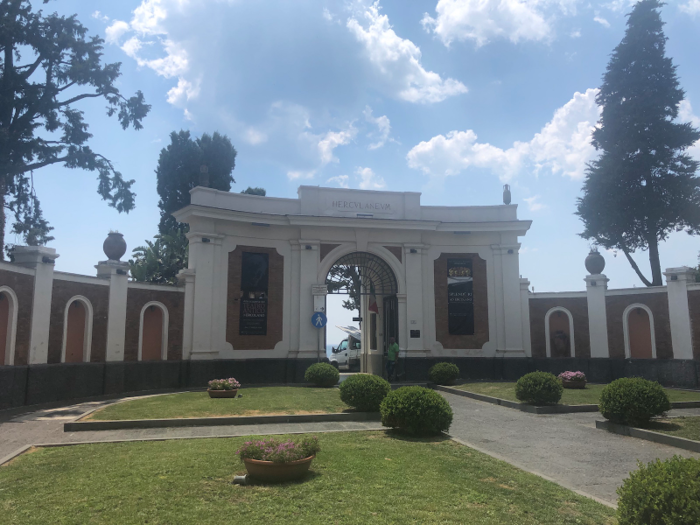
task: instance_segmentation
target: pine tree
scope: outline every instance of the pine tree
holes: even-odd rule
[[[679,104],[684,98],[672,60],[665,53],[665,37],[659,11],[664,4],[656,0],[642,0],[635,5],[628,18],[625,36],[613,52],[596,100],[602,108],[602,116],[593,134],[593,144],[602,154],[589,165],[577,211],[584,224],[582,237],[593,240],[603,247],[622,251],[641,280],[648,286],[662,286],[662,276],[658,242],[664,241],[671,232],[680,231],[696,234],[700,231],[700,180],[695,174],[700,164],[684,152],[700,138],[700,132],[689,123],[677,123]],[[652,279],[647,279],[631,256],[637,249],[648,250]]]

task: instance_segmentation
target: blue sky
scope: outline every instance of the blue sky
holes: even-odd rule
[[[510,183],[520,218],[534,220],[531,230],[522,240],[521,272],[540,291],[582,290],[588,242],[576,236],[582,227],[574,212],[586,162],[596,155],[588,139],[599,113],[593,99],[611,52],[622,38],[630,1],[522,0],[339,1],[151,0],[94,1],[60,0],[43,7],[64,14],[76,14],[92,33],[106,38],[105,60],[122,62],[121,90],[127,96],[140,89],[153,107],[141,131],[122,131],[115,119],[106,118],[102,101],[81,105],[91,126],[93,148],[113,160],[126,177],[136,179],[137,208],[128,215],[119,214],[100,200],[91,173],[52,167],[35,172],[34,182],[46,216],[55,228],[58,270],[94,274],[94,265],[104,257],[100,246],[110,228],[124,232],[130,250],[155,234],[158,217],[155,169],[159,152],[172,130],[189,129],[196,135],[217,130],[230,136],[238,151],[234,191],[263,185],[271,196],[294,197],[300,184],[422,192],[423,205],[472,205],[501,203],[502,184]],[[688,96],[681,115],[700,126],[700,71],[697,52],[700,47],[700,0],[669,1],[662,11],[670,54]],[[660,249],[663,268],[697,264],[700,238],[675,233]],[[605,252],[611,288],[642,286],[624,258]],[[636,253],[640,265],[649,274],[646,253]],[[691,150],[700,159],[700,143]]]

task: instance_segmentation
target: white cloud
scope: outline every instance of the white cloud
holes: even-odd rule
[[[438,17],[434,18],[426,13],[422,21],[423,27],[438,36],[447,47],[454,41],[474,40],[479,47],[492,40],[499,38],[506,38],[515,43],[525,40],[539,41],[548,40],[554,35],[552,28],[541,8],[548,2],[527,0],[439,0],[435,9]]]
[[[363,113],[367,122],[376,126],[378,131],[369,133],[367,137],[376,141],[367,146],[371,150],[379,149],[384,146],[387,141],[395,142],[394,140],[389,138],[391,130],[390,120],[386,115],[375,118],[372,113],[372,109],[367,105]]]
[[[594,21],[598,23],[607,28],[611,27],[610,26],[610,24],[606,19],[599,16],[595,16],[594,19]]]
[[[580,38],[581,36],[581,31],[579,30],[575,30],[570,33],[570,37],[573,38]]]
[[[130,28],[129,24],[123,21],[116,20],[113,24],[106,28],[106,42],[110,44],[117,44],[123,35],[128,32]]]
[[[681,122],[690,122],[695,128],[700,128],[700,116],[695,115],[689,100],[686,99],[680,102],[678,120]],[[693,157],[696,160],[700,161],[700,139],[695,144],[688,148],[687,153]]]
[[[687,3],[679,5],[679,9],[684,12],[692,16],[700,15],[700,0],[689,0]]]
[[[456,175],[470,168],[488,169],[497,174],[502,181],[508,181],[527,168],[537,173],[542,170],[548,170],[555,174],[560,174],[579,180],[584,178],[586,163],[596,156],[594,147],[590,143],[590,135],[599,117],[599,109],[595,102],[596,89],[590,89],[583,93],[576,93],[570,101],[555,111],[553,118],[528,142],[516,142],[509,149],[502,149],[487,143],[479,143],[473,130],[450,132],[446,135],[438,135],[413,147],[407,155],[408,167],[421,170],[429,176],[440,177]]]
[[[339,187],[344,188],[349,188],[349,176],[347,175],[341,175],[333,177],[332,177],[327,180],[327,183],[336,183]]]
[[[287,175],[290,180],[306,179],[310,179],[315,176],[316,170],[293,170],[287,172]]]
[[[528,210],[533,212],[541,210],[546,208],[548,206],[538,201],[541,197],[538,195],[527,198],[522,199],[528,204]]]
[[[245,131],[245,139],[249,144],[254,145],[262,144],[268,140],[267,134],[256,129],[251,127]]]
[[[327,132],[318,142],[318,150],[322,167],[331,162],[338,162],[338,158],[333,155],[333,150],[339,146],[349,144],[354,138],[356,136],[357,130],[351,123],[347,129],[336,132],[332,131]]]
[[[169,103],[179,107],[183,106],[185,102],[195,98],[199,95],[200,87],[199,81],[195,84],[194,84],[183,78],[179,78],[177,86],[171,88],[168,92],[167,99]]]
[[[324,7],[323,12],[323,18],[330,22],[334,21],[334,17],[330,12],[327,7]]]
[[[107,22],[110,20],[108,16],[104,15],[98,10],[97,10],[92,13],[92,18],[99,20],[103,22]]]
[[[444,79],[437,73],[425,69],[421,63],[421,51],[412,41],[399,37],[392,28],[386,15],[380,14],[378,2],[362,9],[361,15],[362,23],[355,17],[348,18],[346,26],[364,47],[370,61],[374,66],[392,94],[405,101],[416,103],[439,103],[449,97],[465,93],[468,89],[462,83],[451,78]]]
[[[355,172],[360,178],[359,188],[365,190],[377,190],[385,188],[386,184],[383,178],[376,175],[371,168],[367,167],[364,168],[358,167]]]

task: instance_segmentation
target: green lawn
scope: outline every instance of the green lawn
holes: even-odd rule
[[[515,382],[476,382],[455,386],[454,388],[507,400],[518,402],[515,396]],[[598,404],[600,395],[605,385],[593,385],[589,384],[585,389],[564,389],[560,404],[568,405],[591,404]],[[694,392],[670,389],[665,389],[671,402],[690,401],[700,401],[700,392]]]
[[[676,417],[668,419],[654,420],[643,428],[674,436],[693,440],[700,441],[700,417],[695,416],[689,417]]]
[[[367,523],[466,524],[615,524],[613,510],[534,475],[444,438],[423,440],[399,438],[383,432],[320,433],[321,452],[314,461],[311,474],[304,480],[280,485],[232,486],[233,475],[245,472],[234,452],[247,438],[180,440],[159,442],[83,445],[43,449],[24,455],[0,469],[0,513],[2,525],[63,524],[165,524],[169,525],[238,523],[251,524],[363,524]]]
[[[241,398],[229,399],[224,398],[216,399],[209,398],[207,392],[192,392],[145,397],[140,399],[116,403],[91,414],[87,419],[96,420],[165,419],[170,418],[209,417],[286,414],[335,413],[351,409],[340,400],[339,388],[283,387],[253,387],[240,389]]]

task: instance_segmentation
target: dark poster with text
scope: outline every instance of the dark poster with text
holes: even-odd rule
[[[474,330],[473,281],[472,268],[472,263],[471,259],[447,259],[447,268],[448,308],[448,326],[450,335],[474,335]]]
[[[242,252],[241,279],[241,289],[239,335],[267,335],[268,290],[269,268],[269,254]]]

